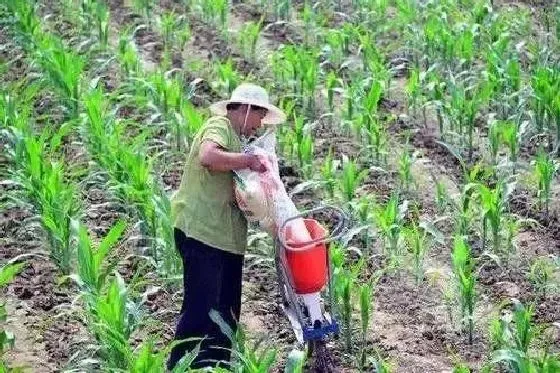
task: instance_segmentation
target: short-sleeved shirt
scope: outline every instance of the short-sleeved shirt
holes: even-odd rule
[[[233,172],[212,171],[199,162],[199,152],[201,145],[204,141],[212,141],[228,152],[240,152],[242,147],[239,138],[227,117],[215,116],[208,119],[196,135],[186,158],[180,187],[173,197],[171,203],[173,221],[175,227],[183,231],[187,237],[191,237],[202,242],[207,245],[236,254],[244,255],[247,244],[247,221],[242,212],[238,207],[234,197],[234,187]]]

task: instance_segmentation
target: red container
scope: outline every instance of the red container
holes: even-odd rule
[[[309,243],[294,243],[291,237],[290,227],[288,225],[285,232],[286,252],[287,263],[291,272],[296,294],[306,294],[321,291],[327,280],[327,260],[326,247],[325,243],[307,244]],[[327,232],[316,220],[310,219],[304,219],[305,225],[312,239],[313,240],[326,238]]]

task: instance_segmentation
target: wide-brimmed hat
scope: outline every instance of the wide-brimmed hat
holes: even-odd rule
[[[232,103],[245,104],[261,107],[267,109],[267,114],[262,120],[262,124],[277,125],[286,121],[286,114],[280,109],[269,102],[269,95],[265,89],[257,85],[249,83],[242,83],[233,91],[229,100],[223,100],[215,103],[210,106],[210,110],[216,115],[226,116],[227,112],[227,105]]]

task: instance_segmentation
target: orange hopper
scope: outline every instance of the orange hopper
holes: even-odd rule
[[[289,223],[285,228],[286,258],[293,280],[296,294],[307,294],[321,291],[327,280],[327,267],[326,246],[324,242],[320,242],[312,244],[304,242],[294,242],[295,232],[292,231],[292,227]],[[314,219],[303,219],[305,225],[310,235],[312,240],[322,239],[327,237],[327,230],[323,227]]]

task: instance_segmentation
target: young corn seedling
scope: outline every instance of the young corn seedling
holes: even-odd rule
[[[187,142],[187,145],[191,143],[195,135],[202,126],[205,120],[205,118],[203,114],[197,110],[191,102],[187,100],[182,100],[179,112],[181,117],[185,124],[179,128],[185,128],[186,133],[180,135],[181,138],[185,138]]]
[[[407,141],[404,149],[400,156],[398,161],[399,169],[400,187],[406,192],[408,192],[411,184],[414,184],[414,179],[412,173],[412,166],[415,160],[414,154],[411,154],[408,144],[409,140],[407,135]]]
[[[549,207],[551,196],[551,186],[556,174],[560,168],[560,164],[550,157],[548,153],[544,152],[541,147],[535,161],[534,170],[535,177],[538,181],[538,186],[537,195],[539,202],[539,208],[542,210],[544,206],[546,222],[549,220]]]
[[[474,322],[474,311],[476,296],[476,292],[475,288],[476,280],[474,270],[474,262],[471,256],[470,248],[463,237],[456,235],[454,241],[454,245],[452,255],[452,261],[458,295],[460,299],[461,308],[462,322],[467,324],[469,340],[470,345],[473,343]]]
[[[226,97],[231,95],[232,91],[238,86],[241,80],[241,77],[238,72],[234,69],[233,64],[231,58],[227,62],[223,63],[217,62],[214,66],[214,72],[216,76],[216,80],[211,83],[212,87],[222,96]]]
[[[503,143],[508,147],[509,151],[509,159],[512,165],[514,174],[516,172],[516,168],[520,145],[521,138],[525,131],[525,126],[520,126],[513,122],[509,121],[505,121],[501,123],[501,134]]]
[[[291,9],[291,4],[292,2],[288,0],[273,0],[271,5],[273,9],[273,13],[275,22],[282,20],[288,21],[290,19]]]
[[[491,362],[494,365],[500,364],[500,368],[506,368],[510,371],[518,373],[547,372],[554,372],[560,369],[560,359],[549,351],[548,345],[551,341],[546,341],[544,348],[540,351],[532,352],[535,348],[537,338],[541,336],[541,332],[545,329],[541,326],[533,325],[534,307],[532,306],[526,307],[515,299],[514,304],[513,315],[500,320],[501,325],[496,330],[502,343],[499,350],[494,351]]]
[[[342,173],[339,179],[337,180],[339,189],[341,192],[343,197],[346,202],[351,202],[355,198],[357,189],[367,176],[369,171],[368,169],[360,169],[360,168],[356,161],[349,159],[347,156],[343,155],[342,166]]]
[[[369,251],[371,238],[370,234],[371,218],[373,208],[375,201],[375,197],[370,194],[366,194],[355,200],[350,203],[351,209],[359,222],[360,226],[364,229],[360,231],[363,242],[364,242],[365,252]]]
[[[398,263],[398,257],[400,253],[399,247],[399,243],[402,237],[403,223],[404,216],[408,207],[408,203],[406,200],[399,206],[399,198],[397,194],[393,194],[385,206],[374,206],[373,216],[375,224],[380,234],[384,239],[384,254],[388,251],[394,264]]]
[[[342,278],[342,320],[344,327],[344,338],[346,349],[349,353],[352,349],[352,313],[353,309],[352,302],[352,295],[354,284],[354,279],[349,275]]]
[[[154,6],[154,4],[153,0],[134,0],[134,6],[137,11],[141,12],[145,19],[150,25],[152,21],[152,14]]]
[[[483,250],[484,248],[489,224],[492,233],[493,249],[494,253],[499,253],[501,249],[501,235],[507,211],[509,197],[514,189],[514,183],[507,183],[503,181],[499,181],[497,185],[493,189],[481,184],[478,185],[478,192],[480,199],[480,203],[482,216],[483,232]]]
[[[261,19],[259,23],[251,22],[245,23],[242,27],[238,33],[238,44],[243,53],[244,57],[250,61],[256,62],[256,48],[262,27],[263,19]]]
[[[5,2],[10,13],[14,14],[16,19],[16,27],[18,32],[23,38],[27,45],[31,45],[39,39],[41,31],[41,21],[36,13],[36,8],[37,4],[29,2],[23,2],[16,1],[12,2]]]
[[[549,121],[553,118],[550,118],[550,109],[554,100],[556,90],[558,86],[558,74],[551,69],[546,67],[538,67],[534,73],[531,80],[531,84],[533,92],[533,96],[532,107],[534,111],[535,125],[538,133],[544,133]]]
[[[448,205],[448,199],[449,193],[445,184],[445,183],[440,180],[436,180],[438,181],[435,181],[436,187],[436,203],[437,209],[439,213],[444,213]]]
[[[211,310],[209,315],[213,322],[217,324],[222,332],[232,343],[232,352],[235,357],[233,366],[230,367],[231,371],[238,372],[257,373],[270,371],[275,362],[277,353],[276,349],[266,347],[261,349],[262,339],[251,345],[249,342],[244,328],[240,325],[236,325],[235,330],[226,322],[221,314],[215,310]],[[224,369],[224,373],[230,371]]]
[[[299,162],[299,166],[302,168],[305,179],[311,179],[313,175],[313,137],[309,134],[305,134],[302,139],[300,143],[297,144],[297,153]]]
[[[106,50],[108,45],[109,33],[109,27],[110,15],[109,10],[106,4],[102,1],[98,1],[95,5],[95,21],[97,30],[97,34],[99,43],[102,50]]]
[[[369,90],[365,96],[364,96],[362,104],[366,114],[368,114],[363,116],[365,120],[364,124],[366,128],[369,128],[371,123],[378,118],[378,108],[379,102],[383,95],[383,89],[382,85],[380,81],[376,80],[372,84]]]
[[[446,83],[442,79],[435,69],[430,69],[427,73],[427,83],[425,88],[427,92],[426,93],[427,99],[431,104],[435,106],[437,121],[438,122],[439,134],[441,141],[445,141],[445,133],[443,112],[446,86]]]
[[[369,124],[369,128],[363,129],[366,133],[367,143],[368,149],[370,149],[372,158],[374,159],[376,165],[379,166],[386,165],[387,161],[388,149],[387,150],[388,137],[386,129],[384,125],[377,119],[372,119]]]
[[[331,70],[327,76],[325,84],[327,93],[327,101],[329,112],[334,114],[335,109],[334,106],[334,100],[335,92],[339,91],[343,83],[341,79],[338,78],[335,72],[332,71]]]
[[[408,99],[407,112],[410,106],[413,110],[413,117],[417,119],[417,111],[419,107],[420,97],[421,95],[420,72],[419,68],[415,67],[412,70],[408,79],[405,89]]]
[[[121,220],[116,223],[102,240],[95,249],[92,240],[89,235],[85,226],[76,221],[73,224],[74,233],[77,238],[77,274],[74,278],[83,291],[93,297],[99,296],[106,283],[106,279],[113,270],[117,263],[105,263],[106,259],[124,231],[126,227],[125,222]]]
[[[363,369],[366,364],[367,353],[366,352],[367,342],[366,338],[369,327],[369,323],[372,309],[373,305],[373,284],[366,283],[360,286],[359,291],[360,310],[361,322],[361,341],[360,364],[360,368]]]
[[[557,281],[558,267],[550,257],[539,257],[533,261],[528,276],[529,281],[531,282],[539,295],[544,299],[558,288]]]
[[[73,252],[71,242],[72,236],[70,222],[79,215],[81,209],[74,185],[66,181],[64,165],[61,161],[51,161],[51,153],[56,152],[62,138],[70,128],[68,124],[62,125],[56,133],[51,133],[51,128],[46,127],[38,138],[33,134],[28,123],[28,118],[22,116],[17,118],[8,135],[9,146],[8,153],[13,166],[10,172],[12,180],[21,186],[24,201],[30,201],[40,216],[42,226],[46,234],[51,257],[58,266],[63,274],[69,274]]]
[[[329,29],[325,36],[326,46],[325,46],[328,59],[330,63],[335,70],[338,70],[342,64],[344,56],[344,38],[343,31],[336,29]]]
[[[70,118],[75,118],[78,114],[78,110],[80,99],[80,87],[81,77],[84,66],[84,60],[79,56],[70,51],[66,51],[61,41],[53,37],[46,36],[40,42],[36,53],[38,62],[41,66],[46,75],[48,82],[59,94],[65,102],[65,105],[69,112]]]
[[[128,290],[124,281],[117,272],[114,278],[109,282],[107,288],[103,294],[93,297],[87,307],[87,325],[91,332],[95,337],[100,346],[98,353],[104,366],[111,371],[115,371],[126,369],[128,365],[128,354],[130,350],[129,344],[130,338],[138,323],[138,317],[136,306],[128,297]]]
[[[403,233],[409,250],[413,257],[413,271],[417,286],[421,283],[424,277],[424,264],[423,266],[425,255],[429,248],[427,240],[427,231],[420,228],[416,221],[409,227],[404,228]]]
[[[177,37],[175,33],[179,27],[180,23],[178,18],[175,13],[170,11],[165,11],[162,15],[158,17],[158,26],[160,30],[163,37],[164,53],[169,53],[173,48],[176,41]],[[186,30],[189,30],[187,26]]]
[[[7,330],[2,326],[0,329],[0,371],[7,372],[17,371],[20,369],[15,367],[8,368],[5,364],[3,356],[5,352],[8,348],[13,348],[15,340],[13,333]],[[12,262],[3,265],[0,268],[0,288],[3,288],[8,285],[23,268],[27,264],[23,263],[16,263]],[[5,302],[0,302],[0,322],[5,323],[8,315]]]
[[[122,30],[119,36],[119,39],[117,53],[117,58],[121,67],[124,72],[126,76],[139,75],[141,70],[140,65],[140,61],[137,49],[132,37],[129,29],[127,28]]]
[[[498,153],[500,149],[501,137],[500,122],[493,120],[490,124],[488,130],[488,140],[489,148],[491,156],[491,163],[494,168],[497,164]]]
[[[338,162],[334,160],[332,147],[331,147],[320,168],[321,179],[324,183],[326,192],[329,199],[333,199],[334,197],[336,185],[336,171],[338,167]]]

